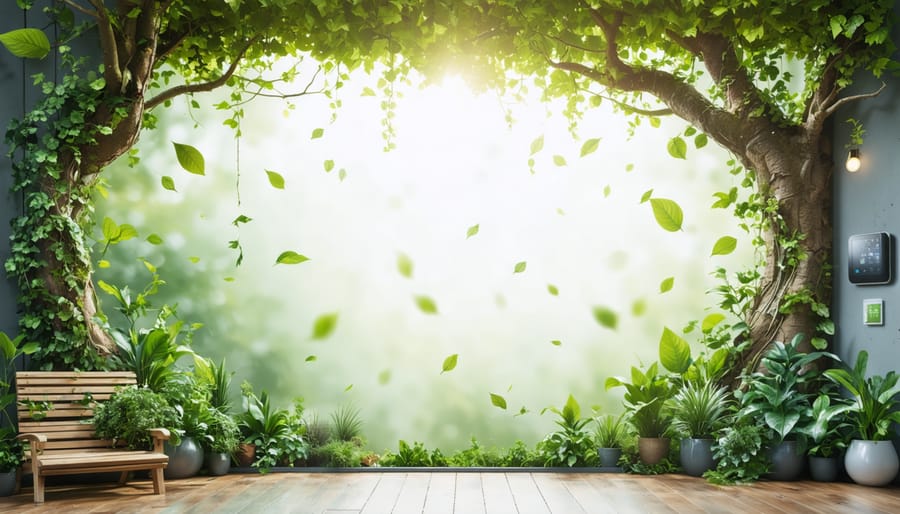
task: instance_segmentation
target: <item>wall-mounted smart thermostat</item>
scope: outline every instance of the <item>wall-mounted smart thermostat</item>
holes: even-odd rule
[[[886,232],[873,233],[853,235],[849,237],[849,255],[848,272],[850,282],[858,285],[873,284],[887,284],[892,280],[891,235]]]

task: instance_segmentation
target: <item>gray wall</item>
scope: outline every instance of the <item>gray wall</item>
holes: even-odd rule
[[[897,269],[897,238],[900,232],[900,124],[900,77],[883,76],[880,80],[862,76],[854,85],[851,94],[875,91],[884,82],[887,88],[877,97],[852,104],[835,114],[833,147],[835,156],[833,221],[834,225],[834,297],[832,314],[836,324],[835,349],[841,358],[852,365],[860,349],[869,352],[869,374],[881,374],[891,370],[900,370],[900,273]],[[881,231],[891,233],[895,239],[893,247],[893,281],[886,285],[858,286],[850,283],[848,277],[848,237],[854,234]],[[866,131],[861,149],[862,167],[858,173],[848,173],[844,168],[850,131],[847,117],[861,120]],[[863,325],[863,299],[884,299],[884,326],[879,327]],[[900,31],[894,29],[893,40],[900,42]]]

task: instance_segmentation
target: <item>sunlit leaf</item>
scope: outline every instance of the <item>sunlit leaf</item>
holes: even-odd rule
[[[517,414],[514,415],[517,416],[521,416],[526,414],[530,411],[524,406],[522,406]]]
[[[324,133],[324,129],[322,128],[316,128],[312,131],[311,135],[311,139],[317,139],[322,137]]]
[[[657,222],[663,229],[671,232],[675,232],[681,230],[683,221],[683,212],[679,205],[672,200],[660,198],[651,198],[650,201],[654,216]]]
[[[276,260],[276,264],[288,264],[292,265],[301,263],[305,262],[309,260],[306,256],[300,254],[294,251],[289,250],[283,252],[278,256]]]
[[[380,385],[385,385],[389,383],[391,378],[391,374],[392,374],[390,369],[386,369],[381,371],[378,375],[377,380]]]
[[[593,138],[585,141],[582,146],[580,152],[580,156],[584,157],[594,152],[598,149],[601,138]]]
[[[344,181],[347,176],[347,172],[345,168],[341,168],[338,173],[339,179],[342,183]]]
[[[625,171],[630,173],[631,172],[634,170],[634,164],[632,163],[628,163],[625,168]]]
[[[557,208],[556,210],[557,214],[561,216],[565,216],[565,211],[561,208]]]
[[[705,334],[711,333],[712,329],[725,319],[725,315],[718,313],[713,313],[706,316],[703,320],[701,324],[701,331]]]
[[[610,185],[606,185],[603,190],[603,195],[605,198],[610,196],[611,191],[611,187]]]
[[[551,340],[551,344],[555,346],[561,346],[562,344],[563,343],[559,340]]]
[[[147,236],[146,241],[151,244],[155,245],[159,245],[163,243],[163,239],[158,235],[154,233]]]
[[[442,370],[441,373],[449,372],[456,368],[458,360],[458,354],[452,354],[444,359],[442,366]]]
[[[479,230],[479,224],[474,224],[476,225],[470,226],[467,230],[466,239],[467,237],[467,239],[478,234]]]
[[[402,253],[397,256],[397,269],[402,276],[409,278],[411,278],[413,274],[414,265],[410,257]]]
[[[344,390],[344,392],[348,392],[352,389],[354,385],[353,384],[349,384]]]
[[[277,172],[270,170],[265,170],[270,184],[277,189],[284,189],[285,183],[283,176]]]
[[[103,259],[99,261],[98,262],[98,268],[104,269],[109,268],[110,268],[111,264],[108,260]]]
[[[659,343],[659,350],[660,362],[669,372],[680,374],[686,372],[691,363],[690,348],[688,342],[672,331],[669,328],[665,327]]]
[[[504,397],[493,393],[489,393],[490,395],[492,405],[505,410],[507,409],[507,403]]]
[[[661,281],[659,288],[660,294],[668,292],[673,288],[675,279],[672,277],[668,277]]]
[[[205,175],[205,160],[203,156],[195,147],[185,144],[173,142],[177,159],[182,168],[192,174],[201,175]]]
[[[39,29],[31,28],[22,28],[13,30],[0,34],[0,43],[11,53],[16,57],[23,58],[43,59],[50,52],[51,48],[50,42],[45,33]]]
[[[602,326],[614,330],[617,328],[618,320],[618,315],[612,310],[603,306],[595,306],[593,309],[593,315],[595,320]]]
[[[675,158],[682,159],[686,159],[687,145],[684,139],[680,136],[676,136],[669,140],[667,146],[667,150],[670,155]]]
[[[696,149],[700,149],[704,147],[708,144],[708,136],[704,133],[699,133],[694,139],[694,144]]]
[[[651,199],[653,191],[653,189],[648,189],[642,196],[640,202],[641,204],[645,203]]]
[[[713,248],[711,256],[722,255],[727,255],[731,253],[736,249],[737,243],[737,239],[733,237],[729,236],[724,236],[718,239]]]
[[[164,189],[172,191],[177,191],[175,185],[173,178],[170,176],[163,176],[161,179],[161,184]]]
[[[319,316],[314,322],[313,326],[312,337],[315,340],[324,339],[331,335],[335,328],[338,320],[338,313],[328,313]]]
[[[305,362],[313,362],[317,360],[317,356],[313,355],[310,355],[305,358]]]
[[[437,306],[434,300],[427,296],[415,296],[415,302],[418,307],[423,313],[430,314],[437,314],[438,310]]]
[[[566,160],[563,156],[556,154],[557,155],[553,155],[553,161],[556,166],[561,167],[566,166],[567,164]]]
[[[543,149],[544,145],[544,136],[542,135],[532,141],[530,148],[530,154],[533,155],[539,152]]]
[[[522,261],[517,263],[516,263],[514,267],[514,273],[521,273],[525,271],[527,266],[527,262],[526,261]]]
[[[331,172],[333,169],[335,164],[333,160],[329,159],[324,161],[323,165],[325,172]]]
[[[554,296],[558,296],[559,292],[558,287],[552,284],[547,284],[547,289],[550,294]]]
[[[645,314],[647,309],[647,305],[645,299],[636,299],[632,304],[631,311],[634,316],[641,316]]]
[[[374,90],[370,87],[364,87],[362,91],[360,96],[376,96],[376,94]]]
[[[237,227],[241,224],[245,224],[251,222],[252,220],[253,219],[245,215],[242,214],[238,216],[232,221],[232,226],[233,224],[236,228]]]
[[[229,276],[223,278],[224,281],[227,282],[232,283],[230,282],[235,282],[235,277]]]
[[[189,260],[192,264],[196,264],[200,262],[200,257],[196,256],[191,256],[190,255]]]

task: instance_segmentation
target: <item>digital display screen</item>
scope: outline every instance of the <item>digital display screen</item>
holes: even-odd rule
[[[848,272],[850,282],[856,284],[885,284],[891,282],[891,235],[885,232],[862,234],[850,236],[849,241],[849,261]]]

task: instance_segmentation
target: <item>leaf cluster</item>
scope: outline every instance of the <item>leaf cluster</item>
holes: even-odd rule
[[[887,440],[891,435],[891,423],[900,423],[900,413],[897,409],[900,404],[898,397],[900,390],[900,376],[894,370],[882,375],[866,376],[868,357],[867,351],[859,351],[854,368],[839,368],[826,370],[825,376],[846,389],[854,397],[854,402],[847,410],[856,437],[866,440]]]
[[[97,437],[110,440],[114,444],[123,443],[133,449],[150,449],[152,440],[147,430],[155,428],[168,428],[175,436],[175,430],[179,423],[179,414],[162,394],[156,392],[145,386],[127,386],[116,391],[108,401],[100,402],[95,406],[93,422]]]

